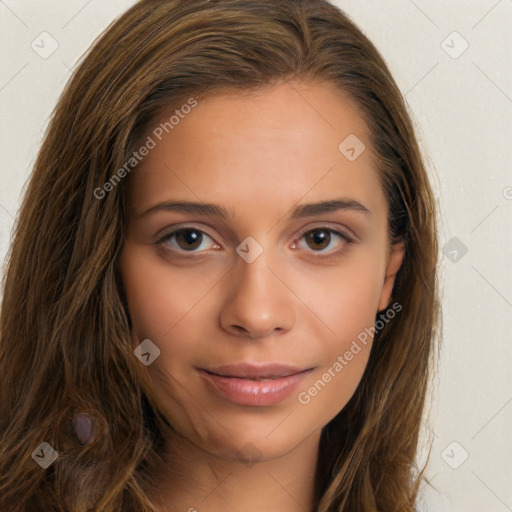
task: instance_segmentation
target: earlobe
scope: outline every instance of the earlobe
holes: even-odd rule
[[[405,243],[401,241],[392,244],[383,285],[378,307],[378,311],[382,311],[388,307],[391,300],[391,295],[395,280],[396,275],[402,264],[405,253]]]

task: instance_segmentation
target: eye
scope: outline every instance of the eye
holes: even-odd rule
[[[219,247],[210,236],[203,231],[193,227],[183,227],[167,233],[157,241],[157,245],[164,245],[172,251],[190,253],[202,252],[210,249]]]
[[[163,235],[156,243],[156,245],[163,245],[166,249],[179,255],[196,254],[220,248],[213,238],[203,231],[192,226],[184,226],[170,231]],[[304,240],[308,248],[313,250],[317,257],[326,258],[338,256],[346,249],[347,244],[351,244],[355,241],[344,232],[323,226],[316,228],[302,231],[299,235],[299,240]],[[297,243],[293,243],[293,248],[297,247]]]
[[[345,250],[347,244],[351,244],[355,241],[344,232],[325,227],[316,228],[301,232],[299,240],[304,239],[308,247],[314,251],[312,252],[320,253],[318,257],[329,257],[338,255]],[[325,251],[332,254],[324,255]],[[328,249],[330,247],[331,250],[326,251],[323,249]]]

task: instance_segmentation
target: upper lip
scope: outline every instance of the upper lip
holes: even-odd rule
[[[234,364],[227,364],[214,367],[202,368],[201,369],[210,373],[220,376],[239,378],[253,379],[286,377],[297,374],[310,369],[311,368],[300,368],[294,365],[279,363],[238,363]]]

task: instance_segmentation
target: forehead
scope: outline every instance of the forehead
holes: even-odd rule
[[[314,82],[286,82],[280,85],[263,88],[257,91],[228,93],[200,99],[194,109],[186,109],[170,123],[170,114],[150,128],[145,136],[151,138],[154,145],[131,176],[130,206],[133,212],[138,213],[158,202],[176,198],[221,203],[231,212],[257,209],[276,212],[300,201],[307,202],[333,197],[346,196],[379,209],[386,208],[372,154],[367,126],[354,104],[341,92],[329,84]]]

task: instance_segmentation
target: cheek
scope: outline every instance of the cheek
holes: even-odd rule
[[[382,270],[377,264],[378,258],[362,254],[345,264],[341,264],[337,267],[326,268],[315,271],[315,275],[297,274],[297,295],[304,297],[304,301],[315,315],[329,345],[342,349],[346,341],[357,335],[367,327],[373,326],[378,308],[379,299],[382,286]]]
[[[165,262],[160,261],[147,251],[129,248],[121,256],[120,267],[126,292],[129,310],[135,333],[140,338],[148,338],[154,340],[161,340],[168,336],[177,324],[181,324],[183,319],[194,309],[204,295],[213,285],[208,278],[192,279],[192,273],[186,271],[180,272],[172,269]]]
[[[370,281],[363,286],[361,282],[358,287],[345,290],[339,287],[329,301],[329,309],[324,310],[325,322],[333,332],[317,339],[321,345],[322,363],[298,392],[297,400],[305,415],[324,425],[333,419],[346,405],[359,385],[367,364],[372,346],[376,311],[375,288]]]
[[[372,344],[382,278],[380,269],[371,258],[362,258],[350,265],[338,267],[335,272],[318,276],[317,285],[308,287],[308,303],[319,318],[318,324],[324,334],[316,339],[321,344],[322,364],[302,388],[297,396],[298,402],[308,416],[319,418],[325,425],[347,404],[359,384],[367,364]]]

